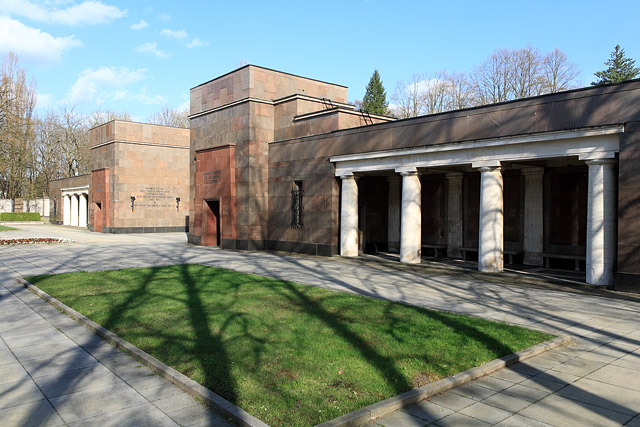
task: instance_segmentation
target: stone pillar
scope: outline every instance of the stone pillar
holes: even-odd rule
[[[613,269],[616,255],[616,196],[615,169],[615,160],[609,159],[598,160],[586,161],[589,173],[588,192],[587,221],[586,264],[586,282],[590,284],[606,286],[614,285]]]
[[[401,176],[393,176],[386,179],[389,185],[388,204],[388,252],[398,253],[400,249],[400,230],[401,180]]]
[[[542,266],[544,261],[542,256],[543,250],[543,241],[544,231],[543,218],[544,212],[543,208],[544,204],[543,199],[543,182],[544,168],[526,168],[521,171],[525,178],[524,223],[524,235],[523,250],[524,248],[523,260],[524,264]]]
[[[358,256],[358,189],[356,179],[353,175],[340,176],[342,180],[341,199],[341,221],[340,230],[341,234],[340,245],[340,256]]]
[[[400,172],[402,179],[401,231],[400,242],[400,261],[406,263],[421,263],[421,185],[417,171],[414,167],[413,170],[404,170]]]
[[[64,195],[63,198],[63,225],[70,225],[71,223],[71,200],[70,195]]]
[[[72,196],[71,194],[71,221],[70,225],[74,226],[78,226],[78,217],[79,209],[78,196],[77,194],[73,194]]]
[[[459,172],[445,174],[448,182],[447,201],[447,256],[453,258],[461,258],[462,256],[460,249],[463,245],[463,209],[462,190],[464,173]]]
[[[77,197],[79,197],[79,218],[78,223],[79,227],[87,227],[87,212],[88,214],[87,205],[87,198],[85,194],[81,194]]]
[[[503,184],[500,166],[480,167],[481,177],[479,227],[478,270],[482,272],[503,272]]]

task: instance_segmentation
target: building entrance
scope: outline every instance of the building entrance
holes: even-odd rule
[[[220,246],[220,236],[221,232],[220,227],[220,204],[219,200],[204,200],[204,210],[205,214],[204,217],[203,232],[202,245],[207,246]]]

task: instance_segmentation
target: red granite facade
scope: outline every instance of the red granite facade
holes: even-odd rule
[[[190,234],[199,240],[200,244],[207,246],[211,245],[222,246],[222,242],[232,241],[236,239],[236,181],[235,146],[229,146],[200,151],[196,154],[195,193],[192,210],[193,214],[190,219]]]

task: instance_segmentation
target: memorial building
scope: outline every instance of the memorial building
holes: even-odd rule
[[[188,213],[188,242],[199,245],[215,245],[225,249],[289,251],[324,256],[357,256],[364,252],[398,252],[402,263],[418,263],[424,254],[477,260],[480,271],[501,273],[506,262],[581,270],[589,284],[640,290],[640,188],[640,80],[586,88],[526,99],[401,120],[363,114],[347,103],[347,87],[248,65],[191,89],[190,135],[166,128],[115,121],[92,130],[93,167],[90,181],[77,183],[52,184],[75,219],[74,206],[88,206],[87,223],[93,231],[120,232],[184,230]]]

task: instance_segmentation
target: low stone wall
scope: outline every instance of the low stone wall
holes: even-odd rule
[[[21,199],[11,200],[13,199],[0,199],[0,213],[5,212],[38,212],[43,217],[49,217],[50,213],[50,199],[45,197],[31,200]]]

